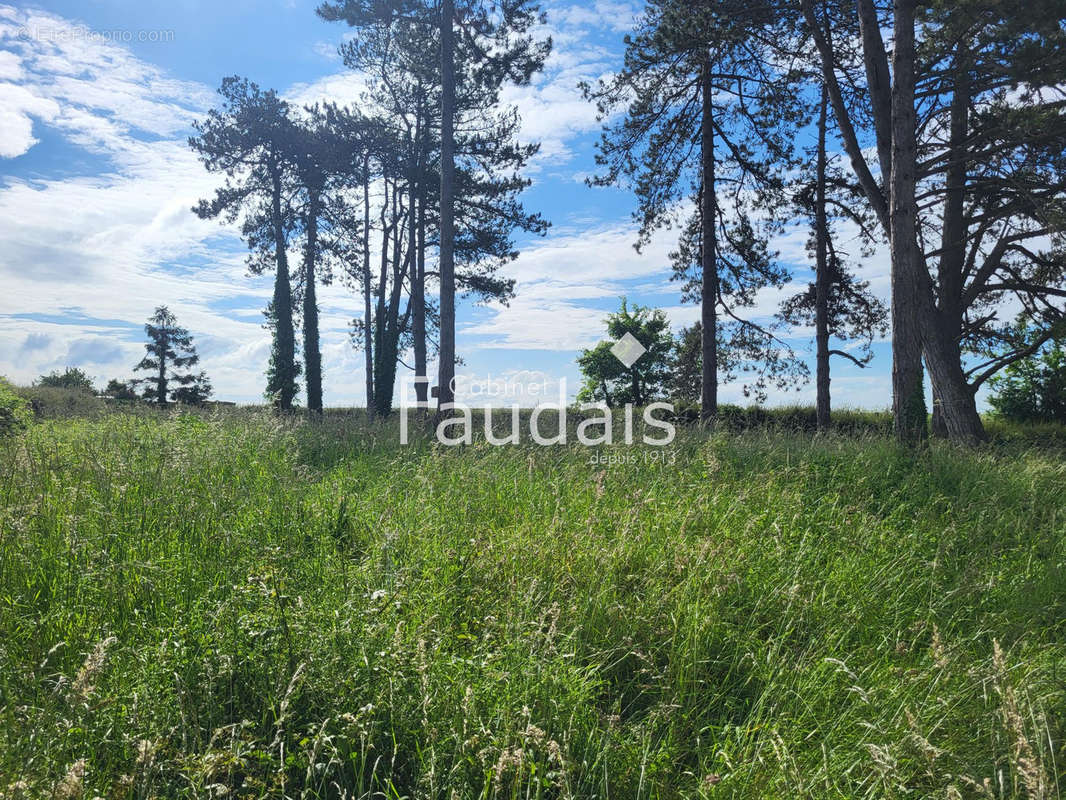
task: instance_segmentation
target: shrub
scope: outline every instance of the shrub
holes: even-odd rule
[[[32,387],[23,388],[18,391],[28,403],[37,419],[97,418],[105,411],[106,405],[104,401],[92,394],[80,389],[61,388],[50,386],[37,385]]]
[[[74,367],[68,367],[63,371],[56,370],[46,375],[42,376],[34,382],[34,386],[72,390],[95,394],[95,388],[89,375],[81,369]]]
[[[12,435],[26,428],[31,419],[31,413],[28,403],[17,393],[12,385],[0,377],[0,437]]]
[[[125,381],[118,379],[111,379],[106,386],[104,393],[108,398],[117,401],[131,402],[141,399],[137,391],[133,381]]]

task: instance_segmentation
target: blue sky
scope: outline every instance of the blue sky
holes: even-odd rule
[[[193,121],[214,103],[214,91],[225,75],[242,74],[298,103],[356,100],[361,85],[335,55],[346,28],[319,21],[314,2],[298,0],[178,0],[164,4],[110,0],[61,1],[0,6],[0,373],[22,384],[66,364],[80,366],[103,383],[111,377],[127,377],[143,352],[143,323],[156,305],[167,303],[193,334],[219,399],[259,402],[270,344],[261,313],[272,292],[269,278],[249,277],[244,266],[245,247],[232,229],[197,219],[188,209],[216,185],[184,144]],[[510,268],[518,293],[509,306],[461,307],[458,322],[458,348],[467,380],[552,385],[564,377],[573,392],[579,383],[574,356],[601,338],[603,315],[618,306],[618,296],[665,309],[676,328],[696,320],[698,310],[681,304],[667,264],[675,233],[665,232],[639,254],[634,251],[633,197],[623,190],[587,188],[582,179],[594,170],[593,155],[599,128],[593,108],[582,100],[576,84],[610,74],[620,61],[623,36],[640,8],[631,0],[551,1],[546,6],[556,51],[535,84],[505,93],[523,116],[523,137],[543,143],[524,202],[553,222],[548,237],[520,241],[522,255]],[[336,284],[321,293],[325,398],[327,405],[363,404],[362,356],[349,343],[348,327],[362,303]],[[865,371],[839,360],[834,362],[833,400],[837,406],[884,408],[890,404],[890,356],[887,343],[879,342],[873,366]],[[773,243],[800,283],[809,280],[804,227],[796,227]],[[887,254],[878,251],[859,271],[885,297],[888,279]],[[772,394],[769,403],[813,402],[813,385],[797,393]],[[756,314],[772,315],[782,296],[770,291],[760,296]],[[809,356],[809,331],[792,331],[793,346]],[[722,401],[741,401],[738,384],[723,387]]]

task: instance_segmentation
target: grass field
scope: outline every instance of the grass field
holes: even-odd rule
[[[1061,451],[1005,442],[975,453],[936,444],[912,455],[882,437],[813,437],[782,433],[682,434],[668,454],[615,447],[624,464],[591,464],[585,448],[397,446],[395,429],[339,416],[315,425],[232,411],[215,415],[122,415],[43,422],[0,444],[0,789],[3,798],[293,797],[556,798],[1058,798],[1066,780],[1066,470]]]

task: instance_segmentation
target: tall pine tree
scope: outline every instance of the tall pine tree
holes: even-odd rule
[[[769,382],[783,388],[803,375],[804,367],[768,327],[741,315],[764,287],[781,287],[789,277],[767,248],[766,235],[774,226],[774,210],[783,207],[784,187],[779,173],[792,163],[792,132],[802,117],[802,107],[791,101],[788,68],[774,64],[766,41],[774,39],[780,21],[779,4],[768,2],[691,2],[687,0],[649,0],[639,27],[627,40],[624,66],[614,77],[584,89],[603,119],[611,119],[620,108],[625,112],[620,122],[607,124],[596,157],[603,172],[591,183],[631,185],[638,198],[639,245],[646,242],[655,230],[677,224],[679,215],[692,208],[673,261],[677,277],[684,283],[684,298],[701,304],[701,416],[710,421],[717,415],[719,381],[741,371],[749,376],[744,392],[760,396]],[[720,342],[732,352],[719,352]]]
[[[268,327],[273,334],[267,393],[280,410],[291,410],[295,396],[298,369],[293,321],[293,297],[287,250],[294,219],[288,201],[291,185],[294,130],[289,107],[273,90],[265,91],[246,79],[234,76],[224,80],[219,90],[222,100],[221,108],[210,110],[205,120],[196,124],[198,135],[190,138],[189,143],[209,171],[222,174],[226,180],[210,200],[203,200],[192,210],[203,219],[220,218],[231,223],[243,217],[242,230],[251,250],[249,265],[252,272],[260,272],[272,267],[275,273],[273,297],[266,311]]]

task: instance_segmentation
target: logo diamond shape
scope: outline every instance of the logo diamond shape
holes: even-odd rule
[[[611,349],[611,353],[628,369],[632,367],[647,351],[645,347],[630,333],[626,333],[621,339],[619,339]]]

